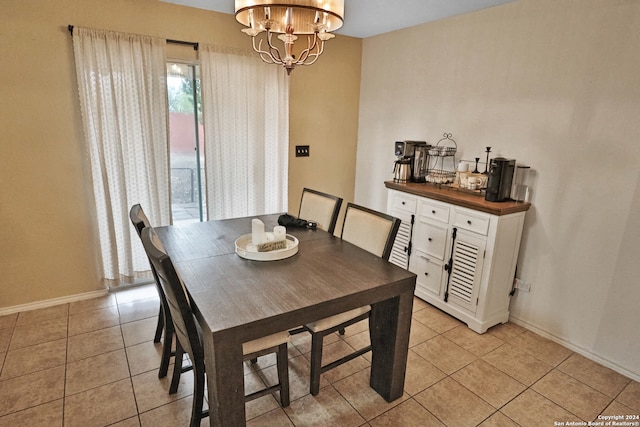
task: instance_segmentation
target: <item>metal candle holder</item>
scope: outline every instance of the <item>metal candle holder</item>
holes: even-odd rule
[[[486,161],[484,174],[488,174],[489,156],[490,150],[491,152],[491,147],[486,147]]]

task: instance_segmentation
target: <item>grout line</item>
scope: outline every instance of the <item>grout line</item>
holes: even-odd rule
[[[138,424],[141,425],[140,416],[140,409],[138,404],[138,400],[133,382],[133,377],[129,361],[129,355],[126,349],[127,348],[125,344],[124,334],[122,330],[122,325],[121,321],[119,307],[117,303],[116,305],[118,312],[118,318],[119,322],[118,325],[123,346],[122,350],[124,351],[125,359],[127,364],[127,368],[129,375],[129,380],[136,410],[136,415],[138,419]],[[125,420],[120,420],[117,422],[124,421]],[[117,302],[117,296],[116,299]]]

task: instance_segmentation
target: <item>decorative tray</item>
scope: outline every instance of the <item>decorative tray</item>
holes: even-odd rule
[[[239,237],[235,242],[235,252],[241,257],[247,259],[259,261],[272,261],[285,259],[295,255],[298,251],[298,239],[292,235],[286,234],[285,238],[286,248],[263,252],[259,252],[256,246],[253,245],[252,240],[252,233]]]
[[[452,183],[454,184],[450,184],[442,185],[442,187],[447,188],[452,190],[479,196],[484,196],[486,192],[486,188],[478,189],[472,189],[466,188],[457,183]]]

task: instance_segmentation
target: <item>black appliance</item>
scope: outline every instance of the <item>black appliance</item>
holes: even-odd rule
[[[510,195],[516,160],[514,159],[507,159],[500,156],[490,160],[490,165],[488,173],[488,178],[485,197],[485,200],[495,202],[501,202],[510,200]]]

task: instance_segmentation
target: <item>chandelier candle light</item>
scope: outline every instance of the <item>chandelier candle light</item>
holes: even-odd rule
[[[283,65],[289,75],[296,65],[312,65],[324,51],[324,42],[336,36],[332,32],[338,29],[343,25],[344,10],[344,0],[235,0],[235,15],[238,22],[247,27],[242,31],[251,37],[253,48],[264,62]],[[300,51],[296,57],[293,50],[294,43],[300,36],[306,36],[307,40],[306,48]],[[284,43],[283,51],[274,44],[273,33]]]

